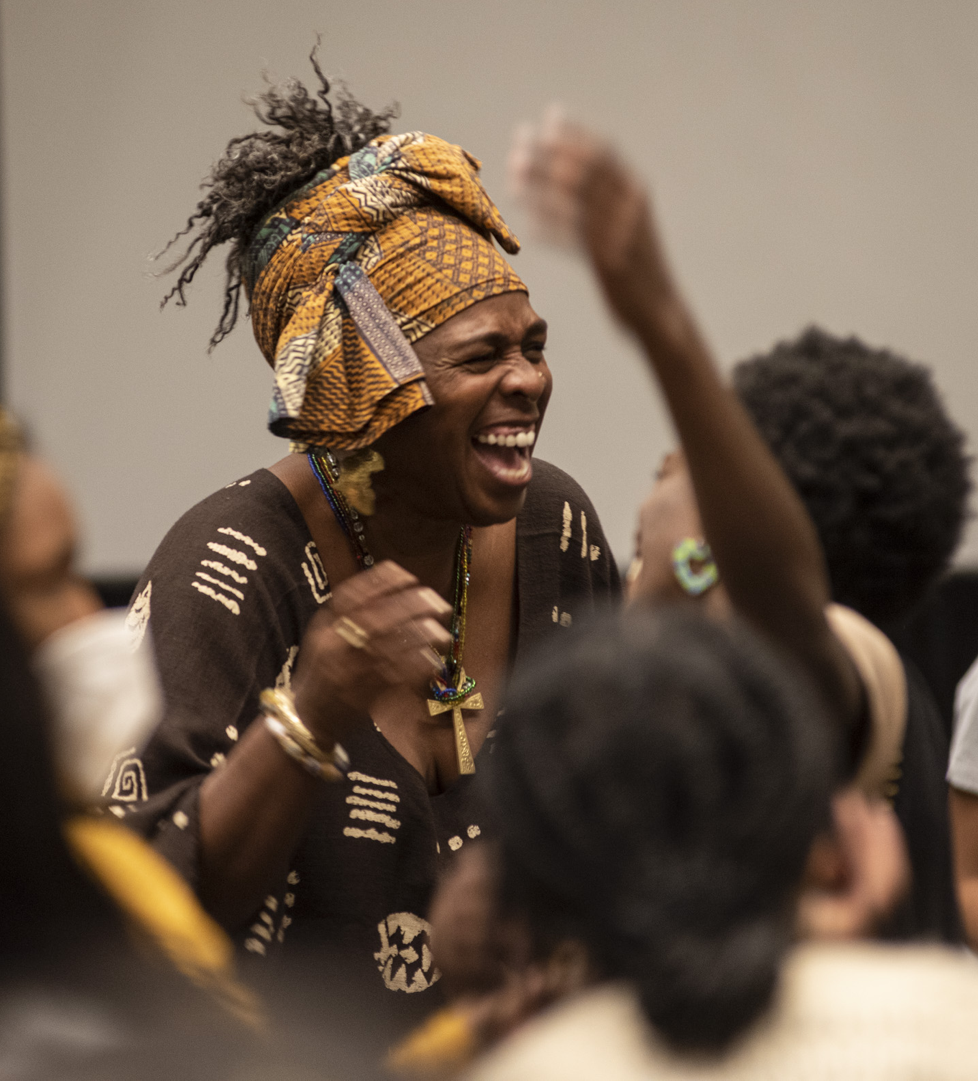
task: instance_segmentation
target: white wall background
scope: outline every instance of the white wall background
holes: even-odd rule
[[[652,183],[675,262],[716,352],[725,365],[815,321],[836,332],[853,332],[933,364],[957,421],[978,435],[978,212],[978,4],[973,0],[630,0],[602,4],[548,0],[345,0],[1,0],[7,392],[77,496],[86,537],[85,566],[99,573],[138,571],[175,517],[211,490],[282,455],[285,446],[263,431],[270,376],[245,324],[209,358],[205,347],[220,306],[221,259],[201,275],[188,309],[157,310],[164,285],[147,277],[146,257],[180,227],[197,198],[197,183],[230,137],[253,129],[242,95],[257,89],[265,64],[280,76],[309,74],[306,57],[317,30],[324,33],[324,64],[369,105],[402,102],[401,129],[421,128],[458,142],[485,160],[484,180],[517,232],[524,223],[503,191],[503,164],[512,126],[555,99],[615,137]],[[633,511],[671,434],[629,347],[610,327],[582,268],[529,244],[516,262],[552,332],[549,356],[557,386],[539,453],[574,473],[596,502],[619,559],[629,556]],[[971,532],[961,558],[978,562],[978,532]]]

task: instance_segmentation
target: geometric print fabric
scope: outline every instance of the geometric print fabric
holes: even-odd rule
[[[433,401],[410,343],[481,299],[527,288],[492,243],[493,239],[512,255],[520,248],[479,179],[480,162],[465,151],[431,135],[415,132],[381,137],[323,171],[266,218],[249,247],[245,277],[250,293],[253,330],[261,350],[276,372],[268,425],[275,434],[336,449],[355,449],[372,444],[385,431]]]

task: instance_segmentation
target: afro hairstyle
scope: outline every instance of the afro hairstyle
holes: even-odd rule
[[[824,547],[834,599],[859,611],[874,622],[891,626],[907,616],[947,566],[959,541],[967,513],[970,460],[964,452],[965,436],[948,416],[927,368],[880,349],[872,349],[854,337],[842,339],[812,326],[793,341],[778,343],[771,352],[740,362],[733,372],[733,387],[807,507]]]

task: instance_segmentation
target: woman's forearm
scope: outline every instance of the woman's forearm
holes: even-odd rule
[[[538,129],[519,136],[511,161],[512,179],[544,227],[573,236],[584,246],[611,310],[637,337],[664,394],[681,439],[702,523],[734,607],[796,658],[816,680],[831,707],[846,723],[858,720],[862,711],[862,690],[853,665],[830,630],[823,614],[830,593],[819,541],[804,507],[739,403],[723,383],[674,281],[662,248],[645,191],[605,143],[574,125],[553,117]]]
[[[372,700],[384,689],[426,687],[436,670],[437,651],[447,649],[451,637],[441,622],[451,611],[451,606],[398,565],[384,561],[337,584],[330,605],[315,616],[305,630],[292,682],[295,709],[321,747],[331,747],[352,728],[367,721]],[[228,928],[238,927],[251,916],[270,887],[283,880],[322,782],[286,754],[263,722],[252,723],[225,763],[208,777],[200,791],[201,895],[208,910]],[[344,618],[353,623],[371,640],[369,650],[353,644],[336,630],[336,621]]]
[[[823,614],[831,595],[818,536],[805,508],[735,395],[723,382],[682,299],[662,287],[660,277],[656,292],[649,295],[648,309],[637,316],[634,329],[668,405],[681,441],[703,524],[734,608],[799,660],[816,680],[834,708],[851,720],[861,711],[861,693],[855,671],[829,630]]]
[[[207,777],[200,791],[200,875],[202,900],[210,913],[229,930],[239,928],[252,916],[271,887],[284,881],[290,860],[304,828],[320,782],[285,755],[260,719],[252,724],[225,763]]]
[[[724,584],[737,610],[768,627],[773,622],[795,623],[800,616],[819,620],[830,595],[819,538],[801,501],[732,391],[725,385],[681,300],[670,301],[671,313],[645,323],[640,329],[640,342],[667,403],[683,447],[704,528],[723,573]]]
[[[610,308],[637,338],[666,399],[683,446],[703,525],[736,610],[786,644],[797,642],[803,652],[812,635],[828,634],[822,612],[830,594],[820,546],[807,512],[748,417],[721,378],[674,280],[644,191],[612,155],[584,135],[572,135],[554,154],[562,162],[583,160],[583,178],[577,191],[583,238]]]

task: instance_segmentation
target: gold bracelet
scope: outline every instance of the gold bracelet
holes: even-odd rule
[[[337,742],[328,753],[321,748],[310,731],[303,723],[296,712],[293,695],[286,690],[269,688],[261,691],[260,704],[267,722],[274,721],[276,725],[267,724],[270,730],[290,756],[301,761],[290,748],[289,743],[305,757],[323,767],[323,774],[337,780],[345,777],[349,770],[350,760],[344,748]],[[334,770],[337,776],[332,776]]]
[[[275,717],[266,714],[264,718],[266,726],[287,755],[314,776],[325,781],[337,782],[344,780],[344,774],[329,762],[322,762],[306,754],[302,749],[288,734],[285,729]]]
[[[294,697],[291,692],[280,689],[266,689],[261,692],[260,703],[265,713],[276,718],[293,740],[302,748],[305,753],[319,761],[330,761],[330,756],[320,748],[312,734],[299,718],[295,708]]]

